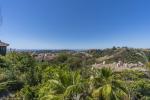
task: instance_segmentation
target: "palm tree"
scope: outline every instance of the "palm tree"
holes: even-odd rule
[[[120,80],[115,80],[114,77],[113,71],[109,68],[103,68],[95,72],[95,76],[91,79],[91,83],[93,84],[92,95],[95,99],[100,100],[128,100],[128,92],[124,84],[125,83]]]
[[[47,100],[64,100],[62,99],[67,100],[79,100],[82,96],[83,98],[83,95],[86,89],[85,88],[86,85],[85,85],[84,81],[79,73],[80,72],[73,72],[61,70],[58,72],[57,73],[57,78],[53,79],[52,79],[48,81],[44,84],[43,83],[43,87],[42,85],[39,92],[40,96],[39,94],[40,99]]]

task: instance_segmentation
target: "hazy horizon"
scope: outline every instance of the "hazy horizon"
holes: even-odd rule
[[[150,34],[150,5],[149,7],[150,1],[148,0],[143,1],[139,0],[79,0],[31,0],[12,0],[14,1],[6,0],[0,0],[0,4],[1,10],[0,16],[2,16],[2,23],[0,26],[0,40],[10,44],[9,48],[26,49],[99,49],[110,48],[114,46],[118,46],[122,47],[124,46],[136,48],[149,48],[150,38],[149,40]]]

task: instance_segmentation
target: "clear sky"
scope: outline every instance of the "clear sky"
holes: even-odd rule
[[[3,22],[0,27],[0,40],[10,43],[10,48],[27,49],[76,49],[99,48],[108,48],[114,46],[125,46],[141,48],[150,48],[150,0],[0,0],[1,14],[3,18]]]

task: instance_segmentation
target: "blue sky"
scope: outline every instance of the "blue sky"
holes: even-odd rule
[[[3,22],[0,28],[0,40],[10,43],[10,48],[27,49],[77,49],[100,48],[108,48],[114,46],[126,46],[140,48],[149,48],[150,38],[150,0],[0,0],[1,14],[3,18]]]

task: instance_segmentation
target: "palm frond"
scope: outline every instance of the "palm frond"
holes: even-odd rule
[[[84,86],[81,84],[75,84],[77,85],[72,85],[68,87],[67,88],[65,92],[64,91],[64,96],[67,97],[74,94],[79,94],[84,90]]]

